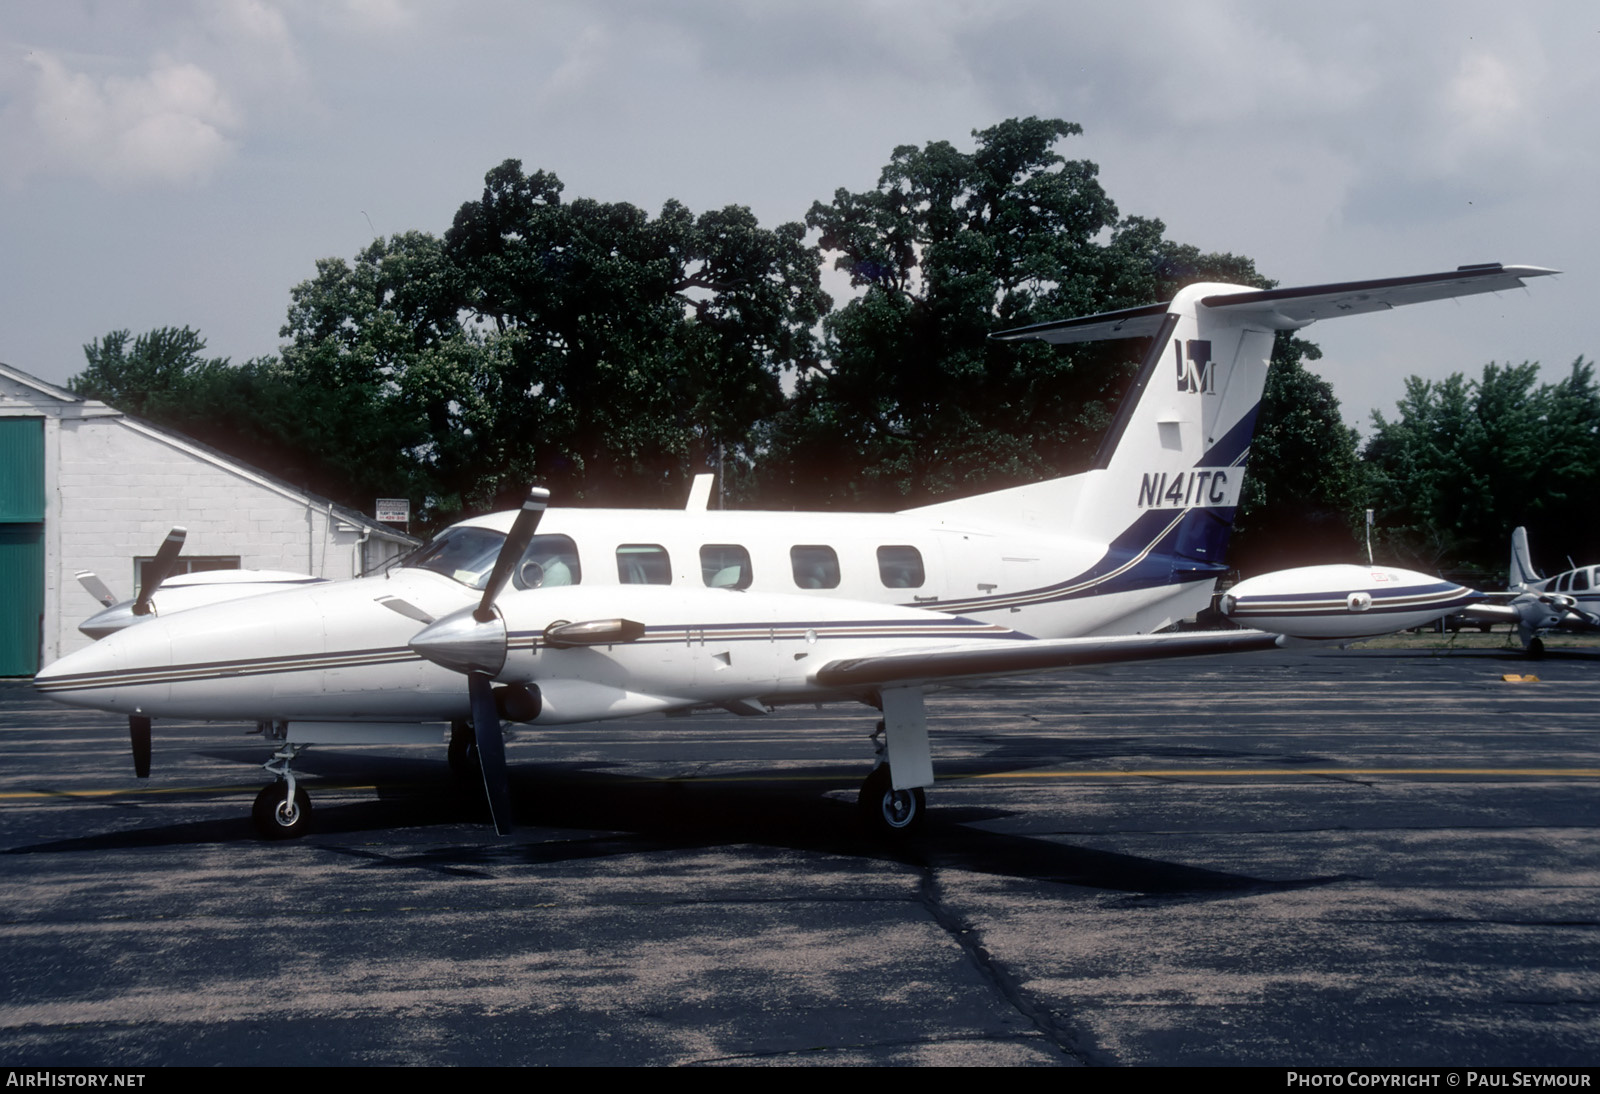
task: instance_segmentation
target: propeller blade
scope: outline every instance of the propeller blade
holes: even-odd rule
[[[113,607],[117,602],[117,598],[93,571],[85,570],[76,572],[76,577],[82,587],[105,607]]]
[[[139,716],[129,716],[129,728],[136,778],[149,778],[151,759],[151,719]]]
[[[512,813],[503,737],[492,689],[492,676],[475,670],[468,674],[469,691],[475,740],[492,822],[500,836],[510,835]]]
[[[171,573],[186,538],[186,528],[176,525],[168,534],[153,560],[143,568],[143,578],[133,609],[134,614],[142,616],[151,613],[150,601],[155,592]]]
[[[530,543],[549,501],[549,490],[541,487],[533,487],[501,549],[479,605],[473,616],[481,622],[488,622],[492,615],[492,606]]]

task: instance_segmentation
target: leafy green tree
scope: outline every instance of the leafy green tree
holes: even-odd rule
[[[767,429],[764,479],[770,492],[798,505],[840,504],[893,508],[954,492],[972,492],[1070,472],[1088,460],[1136,361],[1137,345],[1062,346],[991,344],[987,334],[998,328],[1152,302],[1190,281],[1219,279],[1263,284],[1248,259],[1206,254],[1164,240],[1160,221],[1119,217],[1089,161],[1069,161],[1055,152],[1056,143],[1082,131],[1065,121],[1027,117],[975,132],[976,148],[968,154],[943,141],[896,148],[874,191],[837,191],[831,203],[815,203],[806,219],[860,294],[824,320],[826,358],[800,374],[791,406]]]
[[[1320,348],[1288,332],[1278,333],[1258,417],[1229,562],[1246,576],[1295,566],[1360,561],[1365,557],[1357,536],[1364,495],[1357,432],[1344,425],[1331,385],[1305,368],[1302,361],[1321,359]]]
[[[206,342],[199,332],[186,326],[158,328],[134,337],[129,330],[115,330],[83,346],[88,367],[68,381],[69,388],[80,394],[99,399],[139,417],[155,417],[186,412],[194,389],[205,384],[207,375],[228,366],[227,359],[204,357]]]
[[[1535,544],[1557,542],[1592,548],[1597,528],[1591,501],[1600,482],[1600,392],[1595,385],[1593,365],[1578,359],[1563,382],[1537,385],[1538,364],[1486,365],[1480,379],[1469,381],[1459,372],[1438,383],[1411,376],[1393,421],[1375,411],[1374,433],[1365,450],[1372,502],[1386,547],[1397,560],[1424,569],[1504,571],[1509,531],[1519,524],[1527,526]]]
[[[830,302],[820,288],[820,257],[797,223],[763,230],[747,209],[732,207],[695,216],[673,201],[655,219],[626,203],[563,202],[560,180],[545,172],[526,173],[511,159],[489,173],[481,199],[462,206],[445,238],[446,252],[463,281],[462,302],[501,340],[493,403],[499,417],[490,430],[516,458],[512,482],[535,474],[570,501],[652,502],[681,498],[686,474],[704,468],[713,457],[748,465],[754,458],[753,428],[782,405],[781,373],[816,360],[813,329]]]

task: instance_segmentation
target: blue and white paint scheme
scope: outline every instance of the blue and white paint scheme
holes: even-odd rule
[[[1221,598],[1220,609],[1227,618],[1240,625],[1273,632],[1298,641],[1317,643],[1356,641],[1432,623],[1481,600],[1484,594],[1452,582],[1407,570],[1388,567],[1347,565],[1324,565],[1273,572],[1238,583]]]
[[[596,720],[708,706],[759,714],[767,703],[851,698],[882,710],[887,745],[862,794],[881,824],[904,829],[920,814],[921,789],[933,781],[922,694],[930,683],[1119,661],[1272,648],[1283,632],[1153,633],[1207,606],[1224,561],[1276,332],[1328,318],[1511,288],[1554,270],[1491,264],[1410,277],[1270,290],[1223,284],[1189,285],[1170,302],[999,332],[993,338],[1067,343],[1130,337],[1150,340],[1150,348],[1090,471],[890,514],[707,511],[700,487],[684,511],[550,510],[537,489],[519,514],[496,514],[458,523],[385,575],[310,586],[172,613],[129,627],[40,671],[35,686],[60,702],[128,713],[137,757],[150,717],[247,719],[270,723],[286,740],[255,816],[265,832],[292,834],[309,806],[287,762],[308,741],[413,740],[419,726],[456,723],[455,740],[476,743],[497,827],[508,817],[499,718],[542,723]]]

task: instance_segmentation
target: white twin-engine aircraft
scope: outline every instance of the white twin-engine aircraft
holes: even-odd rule
[[[1519,526],[1512,533],[1506,593],[1489,595],[1490,602],[1471,605],[1460,613],[1467,622],[1492,623],[1506,622],[1513,625],[1525,650],[1535,658],[1544,652],[1543,633],[1555,630],[1589,633],[1600,631],[1600,566],[1579,566],[1546,578],[1533,566],[1526,530]]]
[[[774,703],[853,699],[880,709],[883,739],[860,796],[865,817],[882,830],[907,830],[920,822],[933,776],[923,690],[948,681],[1103,663],[1272,648],[1297,638],[1338,640],[1382,617],[1384,632],[1440,616],[1480,594],[1424,575],[1336,567],[1294,571],[1297,589],[1236,590],[1238,612],[1273,604],[1251,631],[1155,633],[1207,606],[1223,562],[1275,334],[1326,318],[1515,287],[1552,270],[1491,264],[1414,277],[1263,291],[1228,284],[1194,284],[1165,303],[1000,332],[994,338],[1062,343],[1134,337],[1153,343],[1092,468],[1082,474],[889,514],[707,511],[702,483],[685,511],[553,510],[542,524],[547,493],[536,489],[523,509],[460,522],[382,576],[314,584],[143,619],[40,671],[37,689],[65,703],[129,714],[137,767],[148,768],[151,717],[270,722],[283,745],[266,767],[279,778],[258,797],[253,816],[268,836],[302,833],[311,806],[289,763],[309,744],[441,741],[449,724],[453,762],[476,752],[496,830],[508,832],[511,812],[500,719],[544,726],[713,707],[757,715]]]

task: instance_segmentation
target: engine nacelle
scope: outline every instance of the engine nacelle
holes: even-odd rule
[[[1442,579],[1402,569],[1348,565],[1325,565],[1278,571],[1251,578],[1233,587],[1221,598],[1220,611],[1237,624],[1295,638],[1316,641],[1352,641],[1430,624],[1484,597],[1479,592]]]

